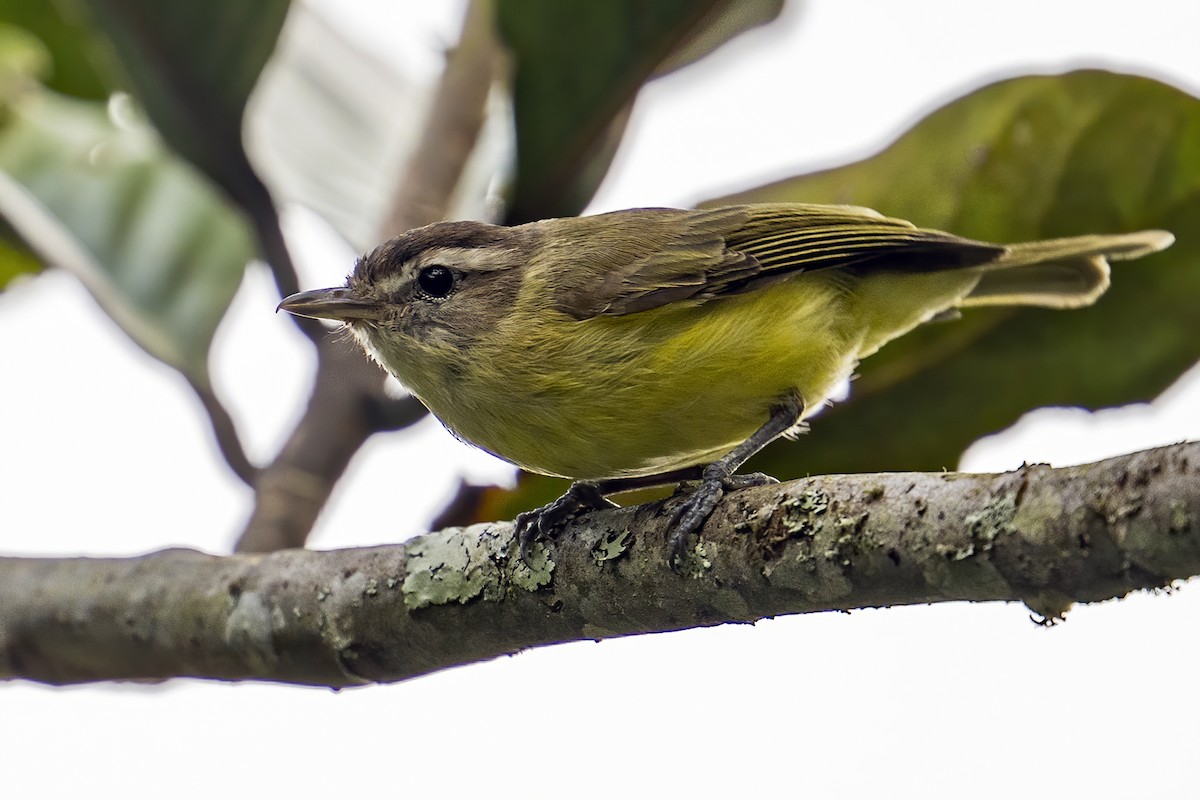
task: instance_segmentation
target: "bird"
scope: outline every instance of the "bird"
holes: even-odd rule
[[[579,511],[613,506],[608,494],[689,479],[697,482],[668,523],[671,565],[681,564],[691,540],[729,489],[774,480],[736,472],[748,459],[774,439],[796,430],[849,379],[861,361],[920,324],[972,307],[1006,305],[1069,309],[1093,304],[1110,284],[1109,260],[1138,258],[1170,246],[1174,236],[1163,230],[1068,237],[1006,245],[968,239],[855,206],[773,202],[698,209],[642,208],[508,226],[453,220],[417,228],[383,243],[358,259],[344,286],[302,292],[286,297],[278,307],[292,314],[342,322],[368,354],[423,403],[454,436],[530,472],[570,478],[571,488],[553,503],[517,516],[521,551]]]

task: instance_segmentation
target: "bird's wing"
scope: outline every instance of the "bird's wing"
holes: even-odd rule
[[[953,269],[986,263],[1004,254],[1005,248],[928,230],[859,207],[793,204],[768,204],[690,211],[661,209],[619,212],[588,218],[596,228],[572,246],[587,254],[559,254],[572,268],[557,272],[552,283],[558,309],[578,319],[634,313],[682,300],[703,301],[752,290],[803,271],[852,268],[858,271],[877,269],[924,271]]]

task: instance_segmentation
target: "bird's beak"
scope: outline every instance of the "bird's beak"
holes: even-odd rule
[[[378,302],[354,298],[347,287],[338,287],[306,291],[294,294],[284,299],[277,307],[294,315],[312,318],[345,321],[362,319],[371,320],[380,320],[386,315],[386,307]]]

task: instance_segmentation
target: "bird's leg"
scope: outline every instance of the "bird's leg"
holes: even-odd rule
[[[516,532],[522,561],[528,562],[526,557],[530,547],[538,538],[550,536],[573,516],[584,511],[592,511],[615,507],[615,503],[607,499],[606,495],[668,484],[683,480],[699,478],[701,474],[701,467],[690,467],[656,475],[574,482],[564,494],[545,506],[519,514],[516,520]]]
[[[543,507],[519,514],[516,520],[516,532],[522,561],[527,562],[528,549],[538,538],[550,536],[573,516],[584,511],[601,510],[617,506],[605,495],[699,478],[699,484],[676,512],[670,525],[671,564],[677,568],[686,552],[687,538],[707,520],[726,491],[774,482],[774,478],[761,474],[735,475],[736,470],[760,450],[799,421],[805,407],[798,396],[788,395],[772,408],[769,420],[743,442],[717,461],[704,467],[690,467],[655,475],[576,482],[560,497]]]
[[[699,529],[710,516],[726,490],[771,483],[774,479],[761,474],[738,476],[733,475],[745,462],[773,440],[797,424],[805,406],[797,395],[789,395],[772,408],[769,420],[748,438],[716,462],[704,467],[699,485],[683,503],[674,515],[670,528],[671,565],[676,568],[681,565],[687,550],[688,537]]]
[[[616,506],[599,491],[596,482],[574,482],[565,493],[550,503],[537,509],[520,513],[516,519],[516,536],[518,540],[521,560],[528,564],[528,552],[531,545],[540,537],[548,537],[575,514],[588,510],[598,510]]]

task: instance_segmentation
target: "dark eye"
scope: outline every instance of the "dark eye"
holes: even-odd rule
[[[433,298],[443,298],[449,295],[454,287],[454,274],[445,266],[435,265],[423,268],[418,274],[417,283],[422,292]]]

